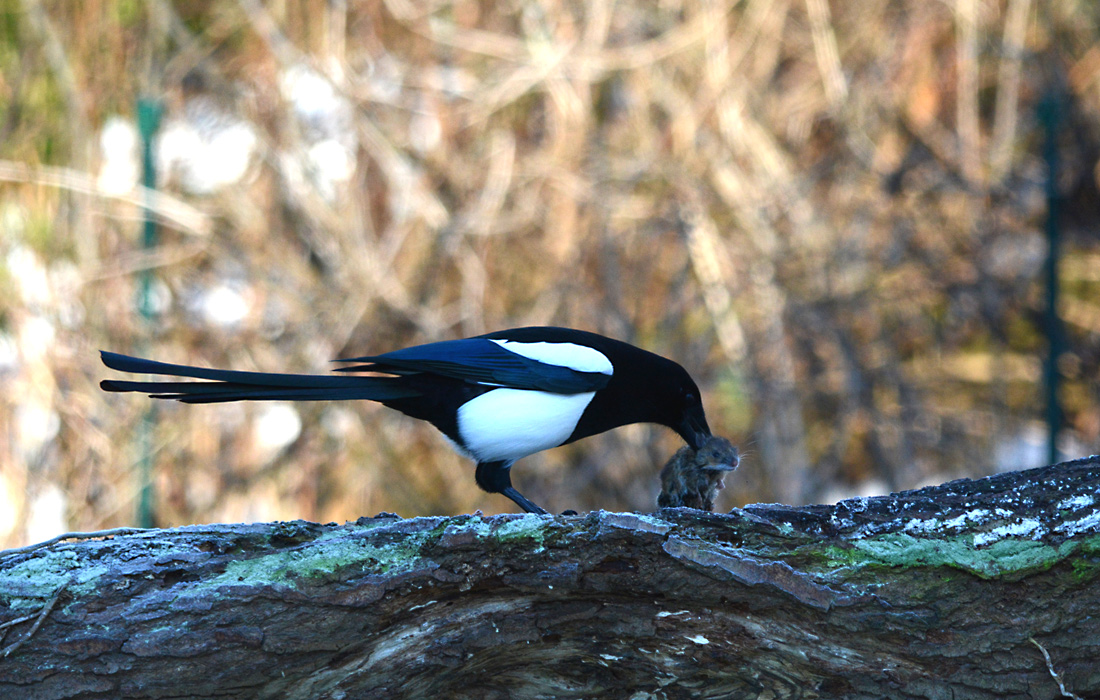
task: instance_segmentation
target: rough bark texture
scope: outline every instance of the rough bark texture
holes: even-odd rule
[[[332,698],[690,698],[763,697],[1054,698],[1066,693],[1100,698],[1100,457],[1071,463],[828,506],[752,506],[724,516],[673,508],[649,515],[599,512],[575,516],[467,516],[403,520],[385,516],[340,526],[305,523],[200,526],[64,541],[0,556],[0,623],[23,620],[3,628],[6,659],[0,651],[0,698],[151,697]]]

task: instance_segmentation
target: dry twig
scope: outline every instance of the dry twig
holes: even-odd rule
[[[1055,669],[1051,658],[1044,646],[1033,637],[1029,637],[1029,641],[1039,648],[1045,660],[1049,672],[1052,677],[1057,683],[1063,697],[1072,698],[1076,700],[1082,700],[1081,697],[1067,690],[1063,681],[1059,673]]]
[[[25,635],[20,639],[4,648],[0,653],[5,659],[9,656],[25,643],[31,639],[41,626],[56,604],[62,594],[69,584],[67,583],[61,586],[53,595],[37,615],[34,623]]]

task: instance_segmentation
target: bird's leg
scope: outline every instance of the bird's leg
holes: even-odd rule
[[[504,489],[501,493],[508,497],[527,512],[537,514],[547,514],[547,511],[542,508],[525,497],[514,488],[510,486]]]
[[[512,486],[510,479],[510,461],[499,461],[495,462],[478,462],[475,474],[476,483],[484,490],[490,493],[499,493],[508,497],[525,511],[529,513],[546,514],[546,511],[525,497]]]

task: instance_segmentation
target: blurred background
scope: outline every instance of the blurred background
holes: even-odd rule
[[[478,492],[470,463],[453,454],[431,427],[370,403],[180,405],[100,392],[99,349],[241,370],[328,372],[328,360],[523,325],[562,324],[618,337],[680,361],[699,381],[713,430],[740,443],[745,458],[718,503],[722,509],[750,502],[830,502],[1087,455],[1100,444],[1100,3],[1071,0],[832,2],[828,0],[667,0],[638,4],[605,0],[273,0],[0,0],[0,545],[14,546],[77,529],[299,518],[336,522],[389,510],[405,515],[514,511],[510,500]],[[526,459],[513,470],[517,488],[548,509],[655,509],[659,468],[679,445],[671,430],[634,426]]]

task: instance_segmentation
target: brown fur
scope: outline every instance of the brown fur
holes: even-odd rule
[[[708,511],[712,511],[717,493],[724,485],[723,478],[725,474],[736,469],[739,463],[738,449],[727,439],[714,436],[707,440],[698,452],[686,446],[677,451],[661,471],[662,490],[658,498],[658,507],[688,507]]]

